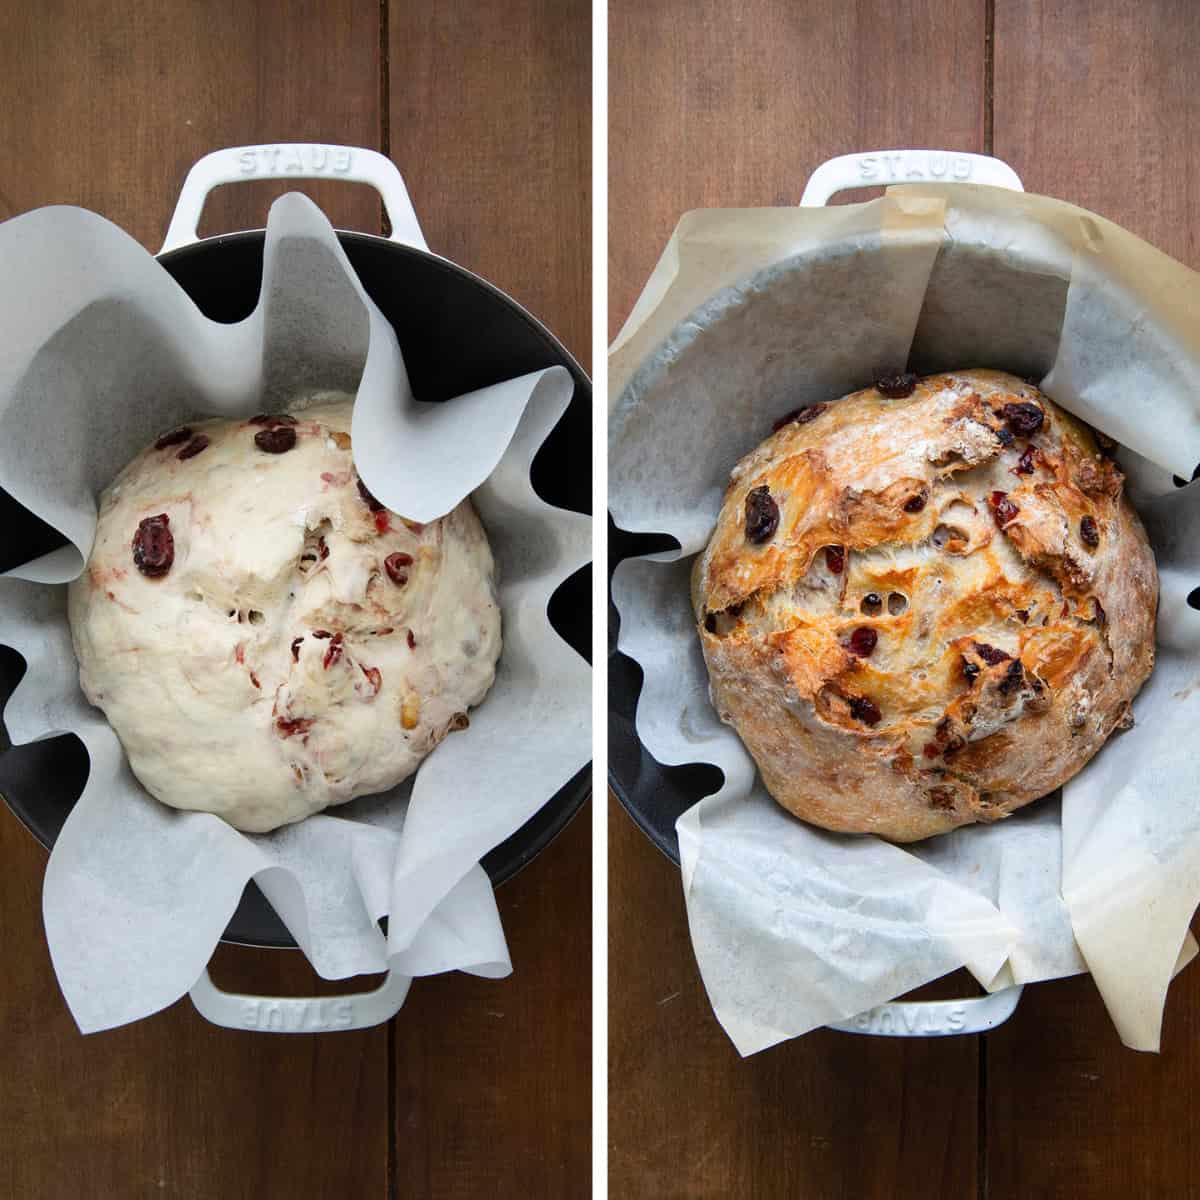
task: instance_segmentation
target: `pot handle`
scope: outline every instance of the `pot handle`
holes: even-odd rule
[[[206,967],[188,994],[200,1014],[213,1024],[233,1029],[286,1034],[340,1031],[367,1028],[384,1023],[398,1012],[406,999],[412,978],[390,970],[379,987],[367,992],[317,998],[269,997],[227,992],[215,986]]]
[[[909,183],[973,183],[1024,191],[1021,179],[1008,164],[994,157],[970,153],[933,150],[900,149],[842,155],[825,161],[811,174],[799,204],[805,207],[824,206],[834,194],[846,189]]]
[[[827,1027],[842,1032],[897,1037],[936,1037],[987,1032],[1005,1022],[1015,1010],[1024,987],[1019,984],[988,995],[957,1000],[892,1002],[875,1007],[841,1022],[832,1023]]]
[[[422,250],[429,250],[403,179],[396,165],[381,153],[365,148],[329,145],[293,143],[236,147],[218,150],[205,155],[192,166],[184,182],[160,254],[198,241],[197,226],[207,194],[216,186],[255,179],[332,179],[369,184],[379,192],[392,227],[390,240]]]

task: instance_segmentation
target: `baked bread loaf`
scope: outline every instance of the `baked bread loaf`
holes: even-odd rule
[[[353,404],[348,398],[325,396],[287,413],[235,421],[208,421],[166,433],[130,463],[101,497],[96,537],[86,569],[69,589],[69,615],[83,692],[105,714],[122,742],[134,774],[155,797],[172,807],[213,812],[243,831],[264,832],[361,795],[386,791],[408,776],[448,732],[466,727],[468,708],[481,700],[492,683],[500,646],[500,615],[493,587],[493,562],[486,536],[468,500],[436,522],[419,525],[386,510],[360,483],[353,466],[350,433]]]
[[[811,405],[783,419],[770,437],[735,466],[713,536],[693,569],[693,602],[715,708],[748,747],[772,796],[793,814],[832,831],[873,833],[898,842],[918,840],[971,822],[996,820],[1064,784],[1130,719],[1130,702],[1152,670],[1158,580],[1144,530],[1122,491],[1123,478],[1090,431],[1021,379],[988,369],[928,376],[897,376],[832,403]]]

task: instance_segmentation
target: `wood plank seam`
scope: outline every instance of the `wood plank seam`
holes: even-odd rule
[[[379,149],[384,156],[390,159],[390,73],[389,28],[388,17],[390,0],[379,0],[379,24],[380,28],[379,47]],[[381,197],[380,204],[380,229],[384,236],[390,236],[391,232],[390,220]]]
[[[995,26],[995,0],[985,0],[984,37],[984,108],[983,153],[992,156],[994,148],[994,48]]]

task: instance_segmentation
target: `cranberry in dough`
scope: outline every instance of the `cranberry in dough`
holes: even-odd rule
[[[212,812],[247,833],[268,831],[358,796],[386,791],[409,775],[448,732],[467,727],[467,710],[482,700],[493,680],[501,643],[492,554],[469,500],[438,521],[423,526],[388,511],[361,489],[351,456],[352,399],[325,393],[285,413],[239,421],[195,421],[184,431],[168,431],[134,460],[102,495],[95,541],[86,569],[69,589],[69,615],[83,692],[106,713],[140,782],[159,800],[176,808]]]

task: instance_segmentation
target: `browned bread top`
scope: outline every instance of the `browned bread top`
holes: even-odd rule
[[[1157,573],[1142,526],[1122,492],[1122,476],[1088,431],[1034,387],[1002,372],[975,370],[898,380],[796,413],[734,469],[714,533],[693,574],[693,600],[715,706],[752,752],[771,795],[795,814],[826,828],[911,841],[978,820],[994,820],[1051,791],[1077,772],[1128,716],[1129,703],[1153,668]]]

